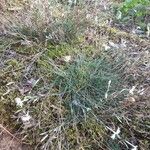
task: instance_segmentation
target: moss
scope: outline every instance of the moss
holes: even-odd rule
[[[93,120],[90,118],[88,118],[88,120],[84,122],[76,124],[75,124],[67,129],[65,131],[66,136],[68,143],[72,143],[70,145],[70,149],[81,148],[89,150],[94,149],[92,150],[98,149],[100,148],[99,143],[101,143],[103,139],[105,136],[104,128],[94,120]],[[95,140],[96,139],[98,140]]]
[[[13,59],[10,59],[6,61],[6,65],[14,67],[20,67],[21,64],[15,59],[11,58]]]
[[[15,105],[14,100],[15,94],[13,93],[10,94],[5,96],[1,96],[0,101],[0,108],[1,112],[0,117],[1,122],[4,126],[8,126],[10,130],[11,128],[13,131],[16,127],[16,122],[13,118],[12,116],[15,112],[17,110]],[[3,90],[2,92],[4,92]]]
[[[14,48],[14,49],[17,53],[22,55],[27,56],[33,55],[39,52],[40,52],[41,48],[40,50],[40,45],[38,46],[35,45],[34,47],[34,45],[30,47],[26,46],[23,46],[19,45],[18,47],[14,46],[11,47]]]
[[[63,43],[60,45],[55,45],[57,46],[49,45],[47,48],[46,55],[50,58],[56,58],[64,56],[69,54],[74,53],[74,47],[72,45],[64,43],[63,45]]]

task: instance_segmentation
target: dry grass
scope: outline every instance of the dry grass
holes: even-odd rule
[[[149,145],[149,115],[150,106],[149,99],[149,51],[150,47],[149,43],[149,39],[142,39],[138,36],[123,32],[109,27],[111,19],[107,20],[110,15],[109,6],[111,2],[106,3],[95,1],[92,3],[83,1],[76,6],[58,3],[52,0],[50,5],[48,0],[34,1],[30,0],[23,3],[13,3],[10,1],[2,4],[3,10],[0,14],[1,16],[1,22],[0,57],[0,112],[1,124],[4,126],[10,125],[10,128],[18,132],[24,141],[36,149],[57,149],[61,150],[70,149],[90,149],[111,149],[115,150],[126,149],[130,149],[136,146],[143,150],[148,149]],[[120,133],[116,136],[114,141],[111,137],[120,128]]]

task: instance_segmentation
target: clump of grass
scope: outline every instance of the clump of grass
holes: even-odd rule
[[[10,124],[22,134],[25,141],[30,144],[36,149],[101,149],[127,149],[130,144],[127,147],[126,139],[136,146],[138,144],[131,141],[130,137],[135,138],[140,143],[139,148],[148,149],[148,132],[149,128],[148,111],[149,110],[147,94],[140,95],[145,89],[138,93],[141,89],[137,87],[146,80],[147,70],[145,75],[140,71],[139,73],[135,71],[138,66],[140,59],[135,60],[128,55],[128,49],[123,51],[120,46],[118,50],[113,46],[108,49],[103,50],[102,45],[112,38],[112,40],[117,37],[112,35],[113,31],[109,33],[103,31],[103,27],[100,32],[95,32],[97,27],[91,26],[86,30],[87,34],[85,38],[88,41],[77,46],[81,48],[78,51],[72,41],[76,40],[77,35],[82,34],[87,24],[87,18],[92,21],[95,26],[95,22],[103,24],[100,20],[106,20],[106,17],[102,17],[102,11],[96,12],[99,8],[97,1],[93,2],[90,7],[87,4],[85,9],[82,7],[85,1],[81,4],[78,0],[76,5],[70,5],[64,0],[64,5],[55,1],[48,1],[44,0],[39,2],[31,0],[27,2],[23,9],[13,10],[13,17],[9,11],[3,12],[2,19],[2,24],[5,30],[6,35],[10,35],[14,38],[9,38],[8,42],[4,39],[0,40],[0,51],[3,55],[1,58],[1,65],[0,96],[0,108],[2,112],[0,116],[3,120],[2,124],[6,125]],[[110,140],[111,134],[116,133],[118,128],[122,131],[119,133],[120,139],[116,136],[115,140]],[[126,99],[122,93],[125,91],[129,91],[128,87],[134,85],[136,88],[131,93],[125,93]],[[126,57],[128,66],[124,71],[126,64],[122,61],[124,56]],[[82,51],[85,55],[80,56],[75,54]],[[65,62],[65,56],[69,56],[69,61]],[[101,33],[105,36],[102,41],[102,36],[97,36]],[[141,55],[142,61],[148,59]],[[16,105],[15,106],[16,99],[20,102]],[[141,75],[144,75],[141,82]],[[144,139],[140,140],[139,135]],[[93,15],[92,10],[96,10]],[[129,76],[133,77],[129,81]],[[95,43],[95,49],[92,48]],[[139,83],[136,80],[140,78]],[[110,134],[106,135],[107,131]],[[85,37],[80,36],[81,39]]]
[[[17,38],[17,39],[21,39],[27,41],[35,41],[39,43],[43,42],[45,43],[58,44],[64,42],[71,42],[71,41],[76,39],[77,37],[76,35],[81,32],[84,28],[88,21],[85,17],[85,16],[84,12],[80,11],[78,11],[78,8],[70,9],[66,7],[55,1],[50,2],[45,0],[43,1],[39,1],[33,2],[35,1],[30,0],[23,5],[25,6],[20,8],[22,9],[13,12],[9,11],[4,11],[1,15],[1,22],[3,31],[6,35],[10,35]]]
[[[119,89],[119,81],[122,81],[120,80],[118,74],[114,73],[115,71],[112,69],[113,65],[106,62],[108,61],[102,59],[98,59],[92,60],[92,57],[91,59],[87,59],[83,57],[79,57],[73,64],[68,64],[63,70],[54,66],[55,70],[54,74],[56,74],[55,77],[55,86],[59,88],[59,96],[60,96],[65,99],[64,102],[66,103],[66,107],[70,107],[70,113],[72,113],[71,116],[74,116],[79,119],[80,117],[83,118],[84,114],[86,117],[86,113],[95,109],[102,105],[103,108],[108,103],[110,102],[105,99],[107,99],[106,95],[105,95],[109,87],[108,87],[109,82],[111,82],[111,89],[109,89],[109,94],[111,94],[117,90]],[[115,101],[113,101],[113,102],[115,106]]]
[[[48,58],[47,63],[51,66],[49,72],[49,80],[46,85],[43,83],[39,83],[38,94],[43,91],[45,95],[39,97],[38,95],[36,100],[34,102],[35,96],[30,96],[34,98],[29,98],[24,106],[23,105],[22,111],[26,112],[27,111],[30,113],[31,117],[29,121],[33,126],[24,130],[24,134],[26,138],[26,142],[38,145],[38,147],[45,149],[72,149],[81,147],[90,149],[95,147],[95,145],[100,148],[102,145],[100,139],[104,139],[106,123],[108,123],[107,119],[113,118],[113,109],[117,109],[119,107],[119,103],[122,99],[122,94],[118,94],[122,86],[121,82],[122,82],[120,71],[120,64],[110,63],[107,57],[101,58],[101,57],[94,59],[83,55],[74,57],[71,61],[65,64],[57,64],[52,60]],[[112,114],[107,114],[112,110]]]

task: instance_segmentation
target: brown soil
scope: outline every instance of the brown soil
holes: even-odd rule
[[[19,141],[19,138],[18,140],[14,137],[9,134],[5,131],[1,129],[0,130],[0,150],[29,150],[31,149],[27,146],[23,144]]]

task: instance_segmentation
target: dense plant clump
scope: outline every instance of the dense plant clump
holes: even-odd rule
[[[124,22],[131,22],[131,21],[136,23],[142,27],[147,25],[147,23],[148,23],[146,19],[149,18],[150,14],[150,1],[148,0],[124,0],[126,1],[122,3],[119,7],[116,15],[117,19],[118,19]]]
[[[19,12],[17,8],[13,10],[14,9],[8,11],[8,13],[0,14],[2,19],[1,22],[3,28],[1,28],[3,33],[19,40],[24,40],[29,41],[40,42],[52,44],[60,44],[64,42],[70,43],[71,41],[76,40],[78,34],[82,33],[85,29],[89,22],[86,18],[84,12],[78,11],[79,8],[70,8],[70,6],[63,6],[62,4],[55,1],[41,1],[35,2],[28,0],[24,5],[24,7],[19,7]],[[54,7],[57,6],[56,8]]]
[[[23,112],[28,110],[30,113],[29,125],[33,126],[31,130],[36,133],[33,134],[37,137],[37,133],[41,135],[40,140],[38,136],[38,138],[34,139],[36,143],[39,143],[39,147],[46,149],[58,149],[58,144],[62,145],[65,141],[67,146],[63,145],[64,149],[66,148],[73,149],[73,147],[78,147],[77,138],[77,130],[84,130],[84,132],[88,132],[88,129],[93,128],[94,125],[99,131],[99,135],[95,136],[95,138],[101,137],[105,130],[107,123],[107,117],[102,116],[108,114],[108,111],[112,111],[112,114],[109,114],[109,118],[113,118],[113,114],[116,111],[113,111],[114,107],[119,109],[120,101],[122,101],[123,96],[120,92],[122,87],[121,70],[119,64],[110,63],[105,57],[93,59],[83,55],[71,59],[72,60],[64,65],[56,65],[53,60],[47,60],[51,67],[51,79],[48,86],[45,90],[47,96],[39,98],[34,102],[34,99],[38,96],[25,97],[27,98],[26,102],[27,102],[26,106],[23,106],[22,110]],[[30,130],[27,130],[24,134],[28,139],[33,140],[33,135],[30,135]],[[83,139],[80,139],[81,144],[85,144],[86,135],[83,135]],[[92,129],[88,136],[91,136],[91,134],[96,134],[94,129]],[[93,147],[91,142],[89,138],[89,144],[91,148]],[[28,125],[24,124],[24,128],[28,128]],[[94,142],[96,145],[99,144],[95,141]],[[73,142],[70,141],[72,138]],[[31,104],[34,103],[34,106]],[[45,73],[45,75],[49,72]]]
[[[58,95],[64,98],[64,102],[66,106],[72,114],[69,115],[71,116],[75,116],[77,119],[85,117],[87,112],[93,111],[97,108],[101,108],[104,110],[105,108],[106,110],[105,105],[107,106],[111,100],[109,102],[107,95],[111,94],[116,91],[116,88],[119,89],[119,85],[121,81],[121,79],[118,74],[116,74],[114,69],[113,68],[113,64],[109,64],[106,60],[100,59],[91,59],[83,57],[80,56],[80,57],[71,64],[69,64],[61,70],[60,68],[55,68],[54,77],[54,86],[58,87],[59,89]],[[115,105],[115,100],[113,100],[113,104],[111,105]]]
[[[105,1],[93,0],[26,0],[22,1],[18,0],[12,1],[2,1],[0,16],[0,111],[0,128],[20,143],[24,143],[33,149],[38,150],[42,149],[45,150],[105,150],[109,149],[116,150],[128,149],[135,150],[140,149],[145,150],[149,148],[149,139],[150,135],[149,131],[150,123],[149,118],[150,114],[149,95],[149,52],[150,46],[149,38],[150,34],[149,15],[150,0],[120,0],[116,1],[112,0]],[[116,6],[119,2],[115,11],[115,17],[111,14],[112,6]]]

